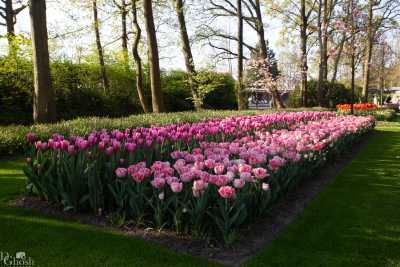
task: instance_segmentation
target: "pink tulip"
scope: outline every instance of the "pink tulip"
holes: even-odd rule
[[[274,156],[269,162],[268,167],[272,170],[277,170],[277,169],[285,164],[286,164],[286,160],[285,160],[282,158],[278,156]]]
[[[79,149],[83,150],[87,148],[88,148],[89,144],[87,140],[79,140],[77,143]]]
[[[38,141],[35,143],[35,148],[38,150],[46,150],[48,146],[46,142]]]
[[[164,187],[165,183],[165,179],[161,178],[155,178],[155,179],[151,181],[151,185],[155,188],[159,189],[163,187]]]
[[[76,154],[76,150],[74,145],[69,145],[67,149],[67,151],[70,156],[74,156]]]
[[[121,145],[119,141],[114,140],[112,144],[112,146],[114,150],[114,151],[118,151],[120,149]]]
[[[194,181],[193,185],[193,189],[197,191],[200,191],[204,190],[205,186],[205,182],[202,180],[198,180]]]
[[[195,161],[194,166],[197,170],[202,170],[204,167],[204,162],[202,161]]]
[[[31,132],[30,132],[26,134],[26,140],[31,143],[34,143],[35,142],[37,138],[35,134]]]
[[[214,170],[215,174],[218,174],[219,175],[223,173],[225,169],[225,166],[222,164],[217,164],[214,166]]]
[[[180,178],[183,182],[189,182],[193,180],[194,176],[194,175],[193,171],[189,170],[189,171],[181,173]]]
[[[228,171],[226,174],[227,178],[228,176],[229,181],[232,181],[235,177],[235,173],[231,171]]]
[[[100,143],[99,141],[98,147],[100,151],[101,149],[101,151],[105,149],[105,142],[101,141]]]
[[[214,167],[215,163],[216,162],[212,159],[206,159],[204,163],[206,167],[210,169]]]
[[[240,173],[247,173],[251,172],[251,166],[247,164],[240,164],[238,170]]]
[[[268,174],[266,169],[262,168],[254,168],[253,171],[254,176],[258,179],[263,179],[268,176],[270,175]]]
[[[243,179],[236,179],[233,181],[234,187],[239,189],[244,187],[246,181]]]
[[[63,140],[62,142],[61,140],[61,148],[64,150],[68,150],[68,148],[70,144],[71,143],[67,140]]]
[[[113,152],[114,152],[113,147],[108,147],[106,150],[106,155],[108,156],[112,156]]]
[[[193,188],[192,189],[192,193],[195,198],[198,198],[202,195],[202,191],[196,190]]]
[[[121,139],[125,136],[124,135],[122,132],[118,131],[115,133],[115,138],[118,140],[123,140]]]
[[[181,192],[183,188],[183,184],[180,182],[172,182],[170,185],[170,187],[172,191],[172,192],[176,193],[180,193]]]
[[[179,182],[179,179],[178,178],[173,176],[168,176],[170,177],[166,177],[165,179],[170,186],[173,182]]]
[[[117,168],[115,172],[115,173],[118,178],[122,178],[126,177],[127,171],[127,169],[123,168]]]
[[[137,171],[139,172],[136,172],[131,175],[133,180],[138,183],[141,183],[145,178],[145,174],[141,171]]]
[[[230,186],[222,186],[224,187],[220,187],[218,191],[219,195],[223,198],[231,198],[235,196],[236,194],[235,188],[234,188]]]
[[[131,153],[135,151],[136,148],[136,144],[132,143],[125,143],[125,144],[124,146],[126,151]]]

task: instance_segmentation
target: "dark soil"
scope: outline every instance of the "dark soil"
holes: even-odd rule
[[[12,201],[11,205],[23,208],[27,208],[31,209],[66,220],[75,221],[82,223],[95,225],[99,227],[115,230],[130,236],[134,236],[161,244],[177,252],[205,258],[232,266],[238,266],[245,261],[253,256],[272,242],[286,226],[296,219],[315,196],[324,189],[327,184],[359,153],[368,141],[372,133],[365,137],[362,142],[354,145],[350,153],[343,155],[339,160],[329,163],[316,174],[308,179],[304,179],[291,191],[274,205],[270,213],[273,215],[263,218],[255,220],[239,233],[241,237],[232,247],[228,248],[218,245],[213,245],[203,240],[194,240],[187,236],[178,236],[174,233],[169,231],[156,231],[152,229],[145,229],[133,226],[126,226],[119,228],[111,225],[108,221],[105,216],[95,216],[88,214],[73,214],[64,212],[60,205],[52,205],[45,201],[32,197],[25,197]]]

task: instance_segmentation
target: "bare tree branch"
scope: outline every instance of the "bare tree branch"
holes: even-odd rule
[[[19,14],[19,13],[27,7],[27,5],[23,5],[13,11],[13,15],[15,16]]]

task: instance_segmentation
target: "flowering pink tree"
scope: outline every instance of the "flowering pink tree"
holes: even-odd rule
[[[278,69],[276,60],[267,58],[251,58],[246,63],[246,86],[249,91],[265,91],[271,94],[276,102],[274,105],[279,108],[284,106],[281,100],[280,95],[278,91],[278,85],[280,74]]]

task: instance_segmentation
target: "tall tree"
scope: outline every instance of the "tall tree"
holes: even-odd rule
[[[143,76],[142,61],[138,51],[141,37],[141,29],[138,22],[137,8],[137,4],[136,6],[138,0],[132,0],[132,20],[134,31],[135,37],[132,48],[132,52],[134,59],[136,67],[136,87],[140,103],[142,108],[145,113],[148,113],[150,110],[146,99],[143,91]]]
[[[238,109],[241,110],[246,109],[246,101],[244,93],[243,82],[243,28],[242,7],[242,0],[237,0],[237,7],[236,5],[237,13],[237,23],[238,27],[237,32],[238,46],[238,53],[237,51],[238,57],[237,56],[238,64],[238,78],[236,88],[237,86],[237,95]]]
[[[54,96],[54,92],[52,87],[49,62],[48,39],[46,13],[46,0],[30,0],[29,6],[31,26],[31,33],[33,53],[34,80],[33,115],[34,123],[52,122],[56,120],[56,110]]]
[[[355,13],[354,0],[349,0],[349,9],[348,9],[350,28],[350,37],[351,35],[350,42],[350,57],[351,77],[351,114],[354,114],[355,89],[355,68],[356,46],[355,48],[356,28],[354,14]]]
[[[98,17],[98,13],[97,0],[92,0],[93,23],[94,30],[97,50],[99,60],[101,75],[102,83],[104,91],[108,91],[109,87],[109,82],[106,71],[104,56],[103,49],[100,36],[100,25]]]
[[[119,11],[121,18],[121,31],[122,51],[123,63],[126,71],[129,71],[129,62],[128,43],[127,20],[128,10],[129,12],[128,7],[129,3],[126,2],[126,0],[121,0],[120,3],[116,0],[113,0],[114,4],[115,5],[116,5]]]
[[[328,71],[328,26],[332,12],[333,7],[332,6],[332,0],[320,0],[318,11],[318,33],[320,61],[318,82],[317,85],[317,97],[319,106],[324,106],[327,104],[323,102],[323,83],[327,81]]]
[[[13,4],[13,0],[0,0],[1,5],[0,8],[0,16],[3,20],[5,22],[0,22],[0,26],[5,26],[7,29],[7,36],[9,51],[9,55],[11,55],[15,54],[16,46],[14,41],[15,33],[15,27],[17,15],[23,10],[27,7],[27,5],[20,3],[20,5],[18,8],[14,9]]]
[[[371,58],[374,45],[377,33],[378,30],[387,31],[391,29],[399,29],[399,24],[398,20],[400,16],[400,1],[384,0],[368,0],[367,11],[366,34],[365,48],[364,55],[364,64],[363,87],[362,91],[363,101],[368,102],[368,91],[370,76],[370,72]]]
[[[301,79],[301,96],[302,106],[306,106],[306,108],[308,103],[307,94],[307,90],[308,68],[308,54],[307,49],[308,35],[307,30],[308,32],[309,20],[310,12],[306,13],[306,2],[305,0],[301,0],[300,15],[300,37],[301,43],[300,47],[301,53],[301,72],[302,70]]]
[[[268,50],[267,46],[267,42],[265,39],[265,33],[263,19],[261,11],[261,5],[259,0],[249,0],[249,2],[254,9],[256,14],[256,18],[255,22],[256,26],[256,30],[258,38],[258,42],[261,52],[260,50],[261,54],[264,58],[267,58]]]
[[[241,12],[242,14],[242,20],[252,29],[256,32],[258,38],[257,45],[254,47],[248,44],[242,40],[241,42],[243,47],[247,48],[251,54],[264,59],[268,58],[268,42],[266,42],[263,18],[261,10],[261,4],[259,0],[242,0],[241,4],[242,8]],[[222,0],[218,1],[210,0],[210,7],[207,9],[212,12],[217,17],[224,17],[228,16],[237,17],[239,12],[238,7],[239,3],[228,0]],[[214,38],[216,37],[222,39],[235,41],[239,44],[238,36],[234,36],[229,34],[219,32],[211,27],[208,27],[208,35]],[[238,53],[224,47],[218,46],[210,42],[209,41],[210,46],[214,48],[223,51],[221,52],[234,58],[238,58]],[[273,99],[274,105],[279,108],[285,107],[277,89],[271,91]],[[246,60],[245,56],[242,57]]]
[[[335,82],[337,78],[339,64],[342,57],[343,51],[347,36],[345,31],[344,30],[341,34],[341,37],[337,46],[335,49],[335,53],[333,66],[331,82]]]
[[[286,29],[291,30],[287,32],[297,32],[300,39],[300,63],[301,75],[300,98],[301,106],[307,106],[308,102],[308,94],[307,90],[308,78],[308,54],[310,50],[308,45],[310,36],[314,34],[316,28],[311,24],[315,19],[315,7],[318,0],[300,0],[299,2],[290,0],[268,0],[267,3],[269,12],[280,17],[284,24]]]
[[[184,10],[184,4],[183,0],[173,0],[174,8],[177,15],[179,27],[182,51],[184,57],[186,70],[188,74],[188,78],[189,84],[191,90],[192,96],[194,103],[196,111],[197,110],[201,109],[201,101],[199,101],[197,91],[197,87],[194,80],[194,76],[196,75],[196,71],[192,52],[189,38],[187,30],[185,17]]]
[[[250,4],[253,8],[255,11],[256,15],[254,16],[255,20],[255,26],[258,38],[258,46],[260,50],[260,56],[265,59],[269,59],[269,50],[267,46],[267,41],[265,40],[264,25],[263,19],[261,11],[261,5],[259,0],[248,0]],[[281,97],[276,87],[273,87],[271,91],[272,96],[275,107],[280,108],[284,108],[284,105]]]
[[[161,78],[159,62],[158,46],[157,42],[156,33],[154,22],[152,3],[152,0],[144,0],[143,5],[144,17],[147,35],[148,49],[149,60],[150,68],[150,81],[151,85],[152,105],[152,110],[157,113],[164,111],[164,107],[163,96],[161,88]]]
[[[383,105],[383,95],[385,83],[385,73],[386,53],[387,45],[385,42],[381,42],[380,47],[379,55],[380,57],[379,67],[378,74],[378,81],[379,79],[378,85],[380,92],[380,105]]]
[[[373,42],[374,38],[373,21],[373,0],[368,0],[368,8],[367,26],[366,24],[367,30],[367,37],[365,51],[364,68],[363,83],[362,94],[363,100],[364,102],[368,102],[368,95],[370,72],[370,63],[372,54]]]

